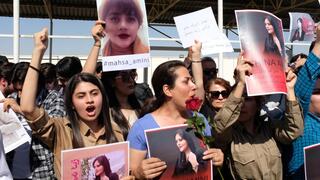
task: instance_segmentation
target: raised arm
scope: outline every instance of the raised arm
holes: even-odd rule
[[[104,21],[103,21],[97,21],[91,30],[92,36],[94,40],[94,43],[89,55],[83,68],[83,72],[91,73],[95,73],[96,67],[96,65],[98,58],[101,46],[101,38],[105,37],[103,25],[104,27],[105,23]]]
[[[230,127],[236,122],[239,117],[243,101],[242,99],[242,95],[245,88],[245,78],[246,76],[251,74],[252,69],[252,63],[248,60],[244,59],[243,54],[244,53],[241,53],[238,58],[238,60],[236,70],[237,74],[236,75],[237,80],[235,88],[233,90],[221,109],[219,110],[214,119],[216,132],[223,135],[223,141],[226,142],[230,142],[232,133],[229,128]]]
[[[279,141],[283,143],[288,144],[290,143],[299,136],[303,133],[304,126],[303,119],[302,111],[301,110],[299,104],[296,100],[294,89],[297,77],[296,76],[290,69],[287,73],[286,82],[287,80],[287,90],[288,88],[287,96],[286,109],[284,121],[283,120],[282,126],[277,127],[275,130],[275,138]]]
[[[40,67],[41,61],[45,52],[47,48],[48,42],[48,30],[49,29],[45,28],[43,30],[39,32],[34,34],[34,49],[33,49],[31,62],[29,68],[27,72],[22,91],[21,98],[20,107],[21,105],[21,110],[29,121],[35,120],[36,118],[40,116],[40,109],[36,104],[36,97],[38,82],[39,75],[40,71]]]
[[[196,96],[203,100],[204,98],[205,90],[204,92],[203,76],[203,72],[201,60],[200,55],[201,57],[201,49],[202,43],[196,40],[195,39],[195,44],[190,47],[188,51],[188,57],[191,62],[192,71],[192,75],[194,79],[195,83],[197,87],[196,94]]]
[[[316,29],[316,36],[315,45],[313,49],[309,54],[305,63],[301,68],[298,74],[297,83],[296,81],[295,90],[296,94],[303,109],[304,118],[305,117],[309,110],[310,99],[312,94],[312,91],[317,79],[320,77],[320,25],[319,23]]]

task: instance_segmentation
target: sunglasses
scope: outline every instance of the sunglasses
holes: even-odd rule
[[[216,68],[212,68],[210,69],[204,69],[203,71],[204,75],[209,76],[216,75],[218,73],[218,69]]]
[[[114,78],[118,79],[122,79],[123,82],[130,82],[130,80],[132,80],[136,81],[137,77],[137,72],[135,71],[123,71],[121,72]]]
[[[223,98],[227,98],[229,95],[229,93],[225,90],[221,91],[210,91],[208,92],[211,98],[216,99],[218,99],[220,95],[220,93]]]

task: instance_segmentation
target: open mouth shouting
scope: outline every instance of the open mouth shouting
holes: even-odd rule
[[[95,116],[96,112],[95,109],[96,111],[96,107],[92,105],[91,105],[87,107],[86,110],[88,116],[90,117]]]

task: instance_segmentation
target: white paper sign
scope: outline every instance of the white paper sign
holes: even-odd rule
[[[22,125],[20,121],[15,113],[12,109],[9,109],[9,112],[4,112],[3,109],[3,103],[0,103],[0,130],[2,134],[3,138],[3,142],[5,150],[5,153],[7,153],[27,142],[29,142],[30,144],[31,139],[30,137]]]
[[[203,47],[202,52],[204,55],[212,53],[227,52],[233,52],[233,49],[230,43],[225,34],[221,33],[218,27],[211,7],[209,7],[204,9],[180,16],[174,17],[174,19],[180,39],[184,48],[190,47],[194,44],[194,40],[199,40],[202,44]]]
[[[151,62],[150,59],[151,59],[149,54],[148,53],[144,54],[137,54],[122,56],[124,55],[116,56],[102,57],[103,72],[108,71],[125,70],[130,69],[141,68],[150,66]]]

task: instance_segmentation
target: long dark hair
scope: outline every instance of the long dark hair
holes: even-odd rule
[[[271,24],[273,26],[274,32],[279,41],[281,46],[282,52],[279,52],[278,48],[277,47],[274,42],[271,34],[268,34],[268,35],[265,41],[265,50],[263,51],[268,52],[275,53],[281,56],[284,56],[285,52],[284,42],[283,37],[283,35],[279,30],[281,26],[281,24],[278,24],[275,18],[274,18],[270,16],[266,16],[264,20],[266,20],[267,19]]]
[[[102,156],[99,156],[94,160],[92,164],[94,168],[95,161],[96,162],[97,160],[99,164],[103,166],[105,175],[110,179],[108,180],[118,180],[119,178],[119,177],[116,173],[112,173],[112,172],[109,160],[107,158],[105,155],[100,155]],[[100,180],[100,176],[96,176],[95,180]]]
[[[91,83],[98,87],[101,92],[102,96],[102,106],[101,111],[98,117],[98,124],[105,127],[105,136],[107,143],[119,142],[115,135],[113,131],[110,117],[109,112],[109,103],[102,84],[100,80],[93,75],[88,73],[81,73],[75,75],[69,80],[65,90],[65,108],[67,116],[70,121],[73,135],[73,147],[75,148],[84,147],[84,145],[82,137],[80,132],[78,115],[77,113],[73,108],[72,96],[78,84],[82,82],[86,82]]]
[[[199,170],[202,168],[206,168],[202,165],[205,165],[205,161],[202,159],[204,150],[197,146],[192,138],[191,134],[188,133],[195,133],[191,131],[189,132],[188,132],[182,129],[178,129],[176,132],[175,136],[178,135],[184,140],[186,141],[191,152],[195,154],[197,161],[201,167]],[[179,155],[178,159],[177,159],[174,171],[173,176],[177,176],[183,174],[191,173],[190,168],[189,170],[190,164],[188,163],[190,163],[187,159],[185,152],[180,152]]]
[[[155,96],[155,100],[145,107],[142,112],[141,115],[142,116],[155,110],[162,106],[164,104],[166,100],[166,96],[163,91],[163,86],[167,84],[170,88],[174,88],[175,84],[175,79],[176,81],[177,76],[175,73],[178,68],[182,67],[186,68],[185,64],[181,61],[177,60],[171,60],[173,61],[168,61],[159,65],[155,70],[153,73],[152,80],[152,85],[154,90]]]
[[[103,72],[101,78],[101,80],[105,88],[107,96],[110,101],[111,116],[113,117],[114,122],[116,122],[120,128],[122,132],[125,139],[127,137],[130,127],[129,121],[126,118],[121,111],[121,107],[119,102],[115,93],[116,89],[115,90],[114,85],[115,77],[122,71],[111,71],[109,72]],[[139,114],[141,109],[141,107],[136,97],[134,92],[128,96],[128,102],[131,107]],[[136,71],[134,70],[129,70],[132,71]]]

